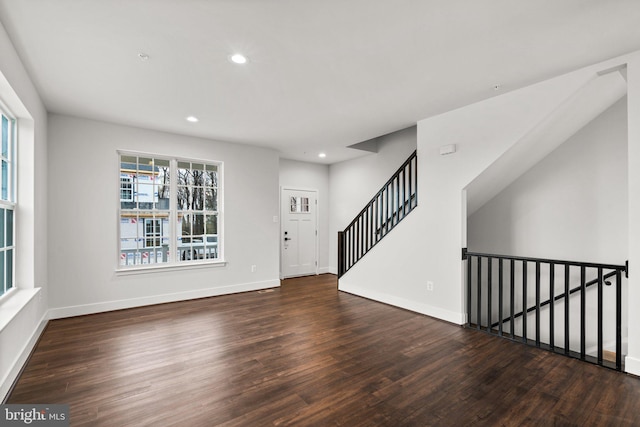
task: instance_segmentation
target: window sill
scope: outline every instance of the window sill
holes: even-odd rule
[[[117,276],[123,276],[141,274],[157,273],[171,271],[190,270],[195,269],[224,267],[228,263],[224,260],[215,260],[217,261],[199,262],[186,262],[177,264],[161,265],[150,265],[120,269],[116,269],[115,272]]]
[[[33,289],[13,289],[7,294],[3,295],[0,301],[0,331],[1,333],[4,329],[17,315],[41,290],[40,288],[35,288]]]

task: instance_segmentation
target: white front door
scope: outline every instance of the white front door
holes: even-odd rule
[[[281,274],[283,278],[317,274],[317,253],[316,249],[317,229],[317,191],[311,190],[298,190],[286,188],[282,188],[281,195]]]

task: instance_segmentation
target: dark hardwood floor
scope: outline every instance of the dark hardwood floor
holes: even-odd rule
[[[335,275],[285,280],[279,289],[173,303],[51,321],[7,403],[70,403],[71,426],[266,426],[270,425],[331,426],[371,426],[564,425],[568,426],[613,425],[640,425],[640,379],[501,339],[337,291]]]

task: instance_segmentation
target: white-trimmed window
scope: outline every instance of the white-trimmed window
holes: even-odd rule
[[[124,173],[126,174],[121,173],[120,182],[120,201],[126,201],[133,202],[133,178],[130,173]]]
[[[121,270],[146,264],[167,264],[200,263],[221,260],[220,217],[219,204],[221,175],[221,162],[206,162],[131,153],[119,153],[120,190],[119,263]]]
[[[14,224],[16,176],[15,166],[16,126],[16,121],[0,103],[0,127],[1,131],[0,154],[0,266],[0,295],[4,294],[15,286],[14,273],[15,255],[15,229]]]

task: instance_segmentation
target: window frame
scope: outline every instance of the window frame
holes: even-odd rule
[[[161,246],[162,236],[163,238],[162,231],[163,231],[162,222],[163,222],[161,217],[154,217],[150,218],[144,218],[143,236],[144,244],[144,248],[157,248]],[[151,227],[151,231],[149,231],[149,226]],[[151,242],[151,245],[148,243]]]
[[[134,199],[134,186],[135,188],[134,178],[129,176],[122,176],[125,174],[121,173],[120,178],[120,201],[125,201],[132,202]],[[129,198],[122,198],[123,190],[131,193]],[[123,184],[127,185],[128,187],[123,186]]]
[[[139,158],[148,158],[169,161],[169,210],[164,210],[140,208],[128,209],[122,208],[122,202],[135,201],[135,195],[131,201],[120,199],[122,189],[121,180],[118,189],[117,222],[116,273],[134,273],[159,271],[169,269],[195,268],[202,267],[227,265],[224,256],[224,213],[223,215],[224,162],[217,160],[194,159],[180,156],[125,150],[116,150],[118,178],[122,177],[121,162],[122,156],[130,156]],[[216,194],[217,210],[210,213],[217,215],[217,258],[210,258],[181,260],[178,251],[180,223],[176,221],[184,213],[178,208],[177,191],[178,186],[177,173],[179,162],[185,162],[215,166],[217,170],[217,181]],[[147,248],[146,224],[149,219],[160,221],[160,240],[168,235],[169,247],[166,262],[158,263],[149,262],[148,264],[138,263],[131,265],[123,265],[121,261],[122,248],[122,237],[121,233],[123,212],[137,213],[139,219],[143,219],[142,214],[152,212],[156,215],[151,218],[144,217],[141,239],[144,247]],[[135,194],[137,180],[133,177],[132,182]],[[161,216],[168,217],[168,224],[163,224]],[[154,250],[150,246],[148,250]],[[139,249],[136,253],[142,253]]]
[[[0,274],[4,274],[7,268],[10,268],[10,285],[8,288],[4,277],[0,283],[0,299],[10,294],[13,290],[17,289],[16,278],[16,245],[17,179],[17,163],[18,120],[15,114],[0,100],[0,164],[6,164],[6,200],[3,195],[5,190],[4,183],[5,173],[0,173],[0,208],[4,213],[0,219],[3,223],[1,228],[4,233],[1,237],[2,245],[0,248],[0,257],[2,257],[2,267]],[[3,151],[2,121],[2,117],[6,118],[8,125],[7,130],[8,134],[7,139],[7,150],[6,157]],[[9,263],[6,262],[7,253],[11,254]],[[11,222],[6,212],[11,212]],[[11,244],[7,244],[9,235],[11,238]],[[5,226],[10,223],[10,230]]]

